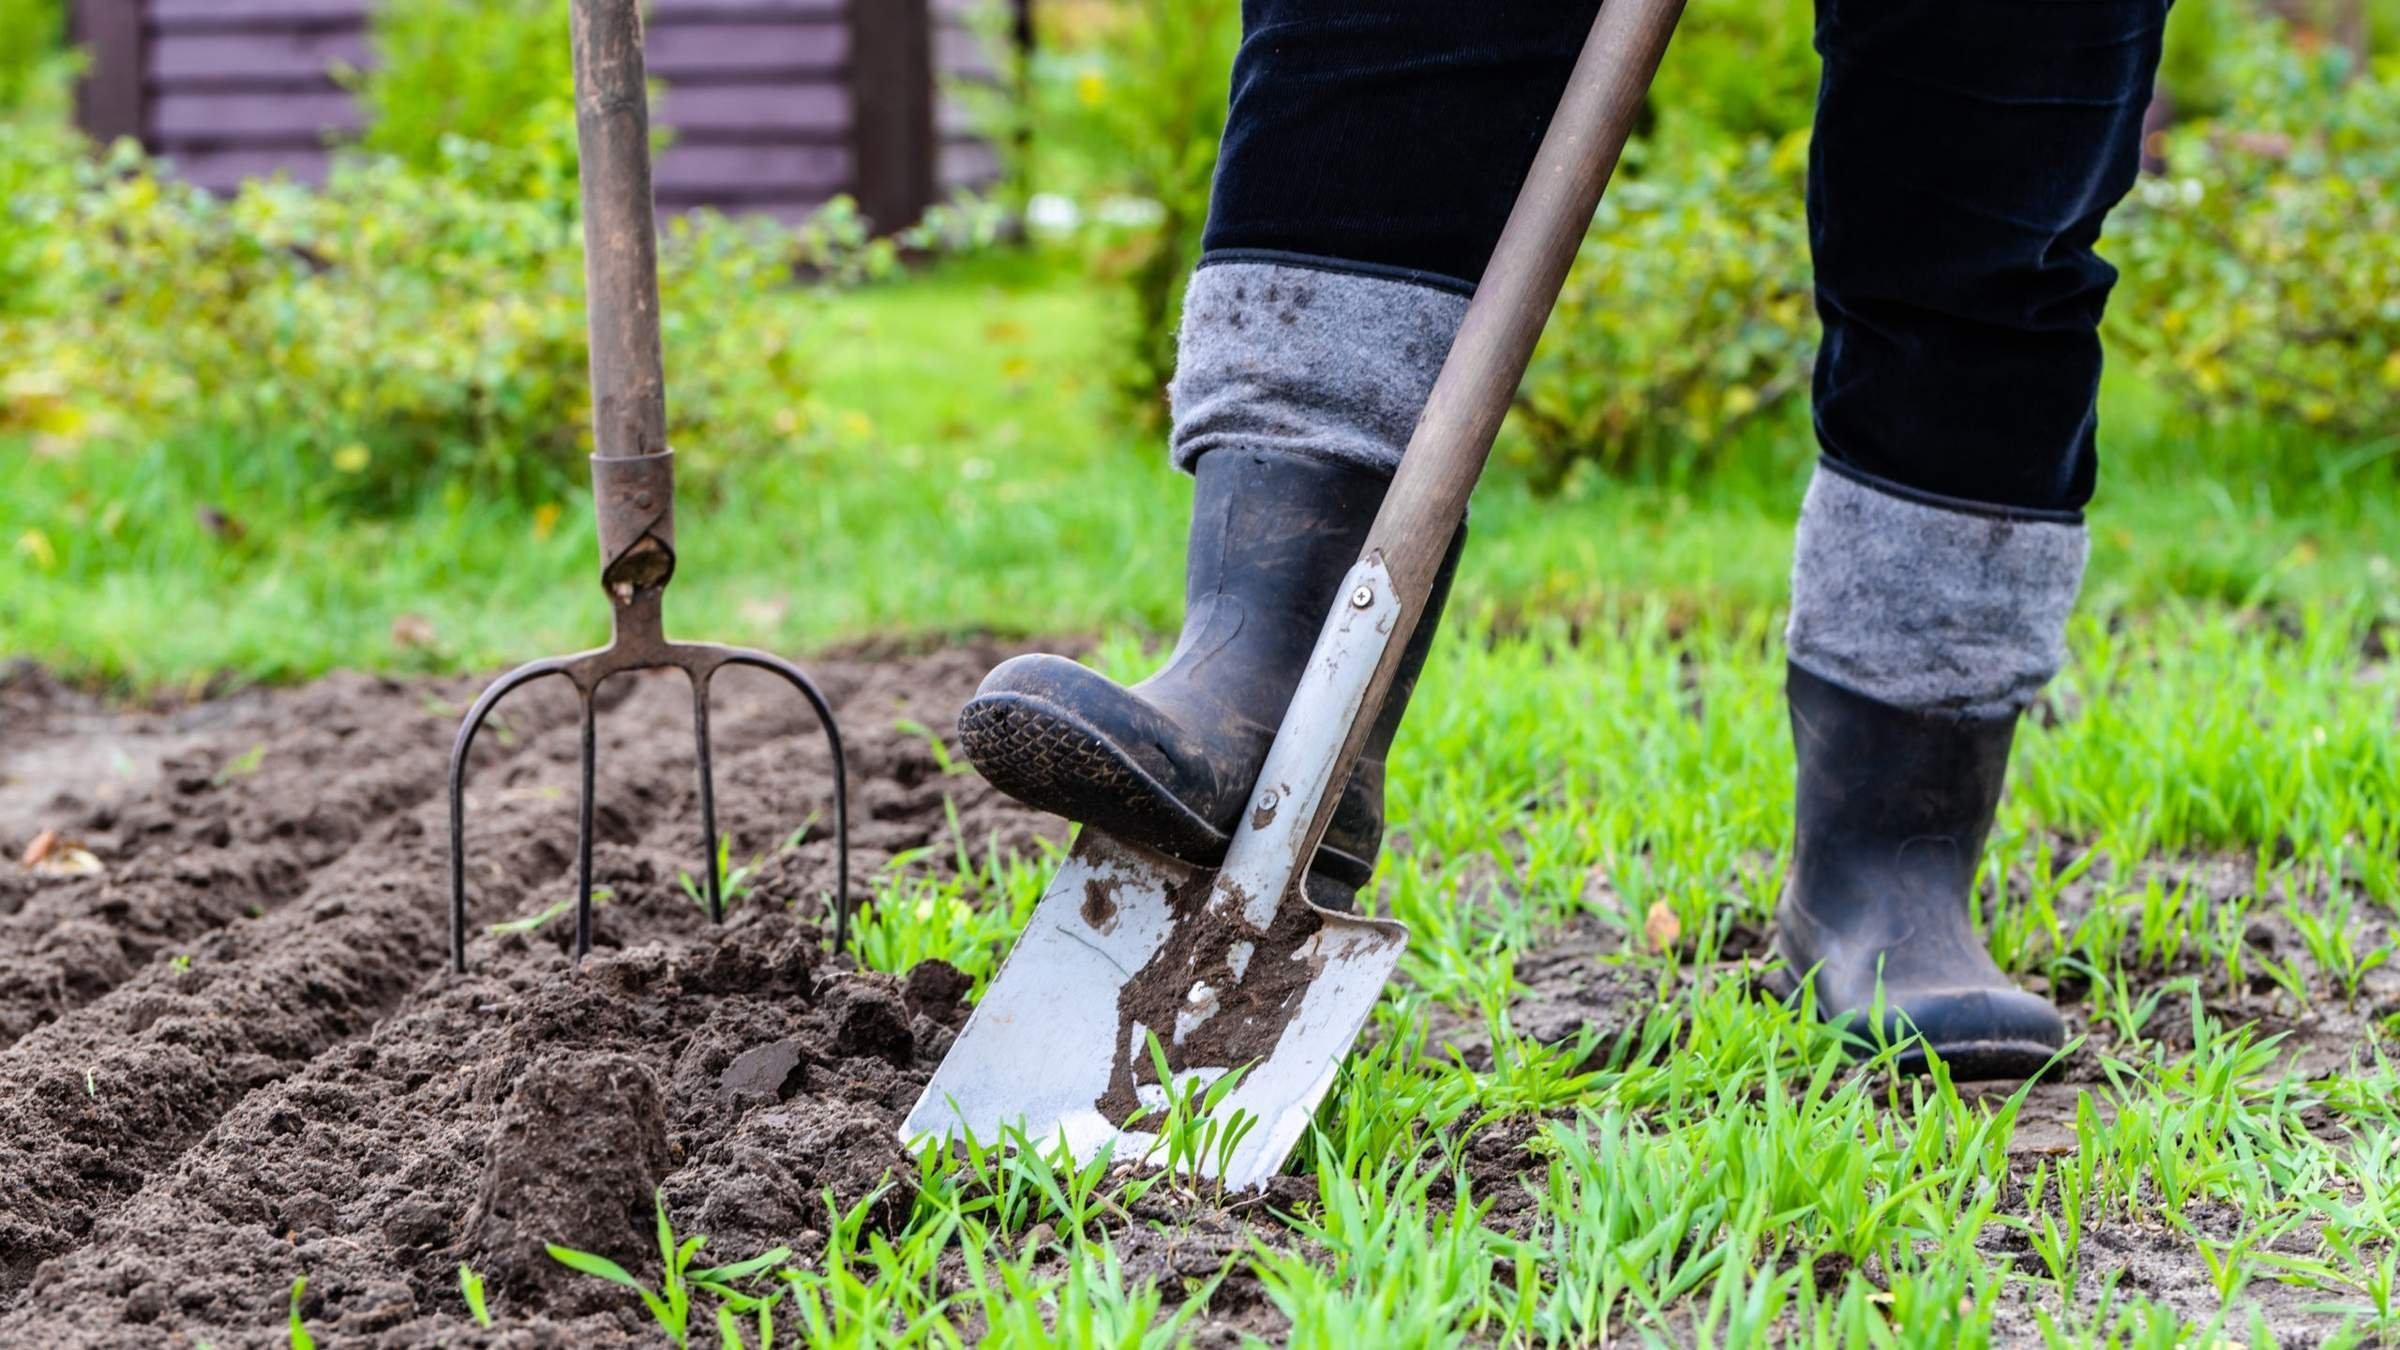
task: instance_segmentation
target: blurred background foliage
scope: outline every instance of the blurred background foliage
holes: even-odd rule
[[[0,160],[9,218],[0,228],[0,432],[28,433],[34,454],[57,457],[165,436],[239,443],[336,507],[389,512],[438,487],[542,501],[582,478],[589,414],[571,76],[564,39],[566,0],[401,0],[378,13],[373,71],[351,76],[369,116],[364,134],[319,189],[263,179],[226,198],[191,187],[130,143],[88,148],[65,124],[71,62],[52,45],[28,57]],[[889,271],[898,255],[891,241],[872,240],[848,202],[837,202],[801,229],[700,211],[668,221],[659,252],[666,340],[679,357],[670,417],[684,472],[702,493],[727,462],[807,440],[812,413],[807,308],[825,290]]]
[[[371,40],[380,59],[371,70],[350,76],[368,116],[361,147],[428,173],[458,168],[461,141],[504,152],[481,158],[481,169],[504,167],[535,176],[525,182],[481,181],[477,188],[495,195],[573,196],[575,159],[572,63],[568,45],[560,37],[568,28],[568,0],[411,0],[377,10]]]
[[[295,479],[342,508],[386,512],[441,484],[546,501],[579,480],[585,410],[572,125],[561,0],[391,0],[378,18],[373,71],[352,77],[368,113],[366,132],[322,190],[265,182],[227,199],[194,192],[131,147],[87,147],[67,126],[72,69],[59,0],[0,0],[0,347],[0,428],[57,457],[208,425],[291,461]],[[2149,174],[2103,245],[2126,269],[2107,335],[2119,358],[2195,424],[2245,416],[2297,420],[2347,456],[2383,457],[2400,422],[2400,148],[2400,0],[2179,0]],[[1534,483],[1708,464],[1751,423],[1778,423],[1790,454],[1805,455],[1804,405],[1815,334],[1800,197],[1816,73],[1808,0],[1693,0],[1624,175],[1595,222],[1502,449]],[[1127,427],[1159,423],[1183,280],[1198,249],[1239,24],[1239,0],[1037,0],[1031,57],[1004,59],[998,89],[957,91],[1004,152],[1000,199],[1025,230],[941,229],[907,243],[1028,248],[1082,271],[1109,302],[1108,383]],[[829,291],[890,270],[896,245],[869,240],[839,203],[802,232],[699,214],[674,223],[664,252],[678,439],[702,488],[721,465],[816,435],[808,313]]]

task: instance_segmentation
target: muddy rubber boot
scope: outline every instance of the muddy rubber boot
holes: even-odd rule
[[[1849,1016],[1854,1031],[1871,1043],[1877,1031],[1865,1024],[1881,987],[1884,1038],[1922,1037],[1898,1058],[1902,1072],[1924,1072],[1928,1046],[1944,1060],[1957,1080],[2022,1079],[2040,1070],[2065,1041],[2064,1021],[2048,1001],[2016,987],[1998,967],[1969,921],[1970,892],[1998,803],[2018,714],[1979,716],[1911,712],[1877,702],[1791,665],[1786,688],[1798,759],[1795,850],[1777,914],[1777,947],[1797,979],[1813,969],[1818,1010],[1831,1021]]]
[[[1011,658],[992,672],[960,715],[961,746],[991,784],[1027,804],[1202,866],[1218,865],[1342,581],[1356,563],[1389,478],[1373,470],[1280,452],[1219,449],[1198,459],[1187,571],[1187,607],[1181,638],[1164,668],[1128,689],[1060,655]],[[1382,835],[1384,762],[1436,627],[1460,548],[1454,543],[1361,758],[1330,823],[1309,877],[1309,898],[1330,908],[1347,908],[1371,873]]]

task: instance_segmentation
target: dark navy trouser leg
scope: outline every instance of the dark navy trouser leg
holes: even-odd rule
[[[1817,46],[1825,61],[1812,151],[1808,209],[1824,342],[1815,373],[1816,424],[1825,454],[1846,466],[1906,487],[1983,504],[2077,512],[2093,495],[2095,404],[2102,359],[2097,326],[2117,273],[2093,251],[2106,214],[2136,180],[2142,121],[2157,67],[2168,0],[1817,0]]]
[[[1827,455],[1855,472],[1922,492],[2019,509],[2073,513],[2092,495],[2100,313],[2116,274],[2092,249],[2107,211],[2132,185],[2168,0],[1818,0],[1817,45],[1825,60],[1807,203],[1825,341],[1815,375],[1818,435]],[[1205,243],[1211,260],[1298,260],[1466,290],[1481,274],[1596,9],[1586,0],[1244,0],[1245,34],[1233,75],[1232,104]]]

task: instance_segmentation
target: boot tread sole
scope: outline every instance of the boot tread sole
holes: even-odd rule
[[[1071,711],[1021,692],[977,696],[960,712],[959,727],[962,750],[994,787],[1026,804],[1154,848],[1197,867],[1221,864],[1229,838],[1189,809],[1157,779]]]
[[[960,745],[971,762],[994,787],[1028,805],[1155,849],[1197,867],[1220,866],[1231,837],[1191,810],[1157,778],[1072,711],[1034,695],[1010,692],[979,695],[963,708],[959,718]],[[1370,869],[1366,863],[1330,846],[1322,846],[1311,872],[1313,900],[1327,908],[1346,909]]]

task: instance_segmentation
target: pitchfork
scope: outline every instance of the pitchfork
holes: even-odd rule
[[[470,707],[455,743],[449,770],[452,965],[467,970],[463,779],[474,737],[493,708],[512,691],[543,676],[562,676],[574,686],[580,703],[581,736],[575,949],[578,960],[591,949],[597,692],[611,676],[668,666],[684,671],[692,688],[707,905],[712,923],[723,919],[709,727],[709,688],[715,673],[730,665],[771,671],[801,691],[821,723],[832,755],[837,871],[834,905],[836,950],[845,943],[849,912],[846,780],[842,744],[830,705],[812,681],[792,663],[762,651],[667,639],[661,597],[675,570],[673,454],[667,449],[648,112],[640,0],[574,0],[571,18],[585,244],[595,451],[591,462],[603,585],[612,609],[612,639],[605,648],[527,663],[494,682]]]

